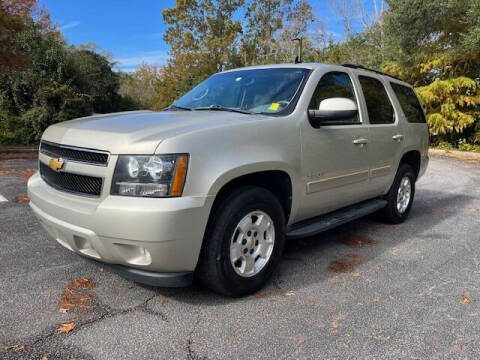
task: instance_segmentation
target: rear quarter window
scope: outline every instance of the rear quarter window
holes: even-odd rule
[[[426,119],[420,103],[413,89],[412,88],[395,83],[390,83],[393,90],[400,104],[408,122],[413,123],[426,123]]]
[[[390,124],[395,122],[394,110],[384,86],[382,82],[372,77],[360,75],[359,79],[365,99],[370,124]]]

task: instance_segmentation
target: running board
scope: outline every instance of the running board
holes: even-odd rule
[[[375,212],[383,208],[387,205],[387,201],[382,199],[375,199],[363,202],[320,216],[294,224],[287,229],[287,238],[299,238],[312,236],[324,231],[328,230],[351,221]]]

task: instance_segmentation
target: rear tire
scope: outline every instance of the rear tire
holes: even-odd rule
[[[416,176],[411,166],[407,164],[400,164],[399,168],[396,175],[393,183],[388,193],[385,198],[388,202],[387,206],[382,211],[383,216],[389,223],[398,224],[404,222],[408,217],[413,202],[415,191],[415,184]]]
[[[278,199],[270,192],[264,188],[248,186],[237,189],[224,198],[211,215],[197,269],[197,276],[205,286],[218,293],[232,297],[239,297],[253,293],[261,289],[273,273],[279,262],[284,248],[286,228],[284,211]]]

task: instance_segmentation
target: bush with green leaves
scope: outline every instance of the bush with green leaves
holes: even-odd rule
[[[460,77],[444,80],[437,79],[427,86],[420,87],[416,89],[424,104],[428,115],[427,121],[431,132],[433,142],[447,141],[453,143],[457,142],[462,139],[471,143],[480,142],[480,84],[475,80],[465,77]]]
[[[113,63],[105,56],[85,47],[78,48],[67,45],[61,34],[56,31],[46,31],[43,23],[28,14],[1,14],[5,17],[15,17],[16,22],[23,25],[18,31],[10,33],[8,49],[12,54],[23,54],[25,60],[21,67],[6,66],[11,62],[3,63],[0,56],[0,139],[0,144],[26,144],[38,142],[43,132],[49,125],[63,121],[96,113],[104,113],[137,109],[136,103],[130,98],[123,98],[118,93],[120,83],[118,74],[112,70]]]

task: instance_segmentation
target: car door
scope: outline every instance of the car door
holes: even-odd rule
[[[302,171],[305,193],[299,218],[308,218],[352,204],[369,197],[368,184],[369,169],[368,154],[368,129],[362,121],[363,114],[359,114],[352,118],[343,120],[334,125],[322,126],[315,128],[306,119],[301,129],[302,155]],[[321,101],[329,98],[342,97],[351,99],[358,104],[358,97],[349,73],[341,71],[331,71],[322,75],[317,84],[309,105],[309,109],[318,109]]]
[[[358,79],[362,92],[362,100],[367,111],[367,116],[369,135],[370,185],[375,195],[380,195],[388,191],[396,172],[396,165],[402,153],[402,145],[404,137],[404,131],[400,117],[397,113],[393,105],[391,94],[387,90],[386,84],[383,79],[363,74],[359,74]]]

